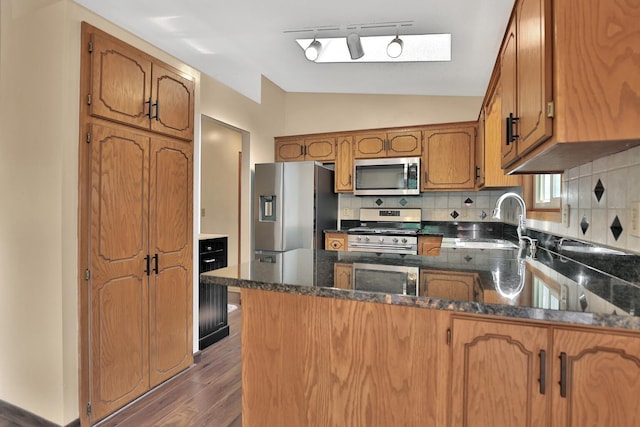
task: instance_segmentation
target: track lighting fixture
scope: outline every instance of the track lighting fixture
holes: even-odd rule
[[[360,36],[356,33],[351,33],[347,36],[346,40],[351,59],[354,60],[359,59],[364,56],[364,53],[360,39]]]
[[[361,36],[354,32],[344,37],[301,39],[296,39],[297,44],[303,49],[307,59],[316,63],[323,63],[380,62],[413,62],[436,61],[451,61],[451,34],[436,34],[400,35],[370,36]]]
[[[322,44],[318,40],[314,38],[313,40],[308,46],[305,50],[305,56],[308,60],[312,61],[316,61],[319,56],[320,52],[322,48]]]
[[[397,58],[401,55],[403,48],[403,42],[399,37],[397,34],[396,36],[387,46],[387,55],[391,58]]]

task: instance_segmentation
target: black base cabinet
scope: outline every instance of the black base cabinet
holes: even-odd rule
[[[228,301],[227,287],[218,285],[204,285],[200,282],[199,287],[199,349],[201,350],[229,335],[228,316],[228,311],[227,307]],[[205,239],[199,241],[199,274],[227,266],[227,237],[219,237],[221,238]]]

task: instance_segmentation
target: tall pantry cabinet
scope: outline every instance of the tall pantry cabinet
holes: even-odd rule
[[[93,424],[189,366],[193,362],[192,303],[193,132],[194,79],[90,25],[82,23],[82,40],[80,131],[80,240],[81,370],[80,399],[82,424]]]

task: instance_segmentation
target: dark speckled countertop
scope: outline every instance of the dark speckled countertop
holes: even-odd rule
[[[614,277],[547,249],[539,248],[534,258],[517,249],[478,249],[442,248],[439,256],[420,256],[299,249],[283,253],[260,254],[252,262],[204,273],[199,277],[202,284],[220,285],[380,303],[501,316],[515,318],[640,330],[640,288],[638,284]],[[360,263],[378,266],[401,266],[418,267],[421,273],[436,272],[452,272],[473,275],[480,287],[473,297],[463,300],[440,299],[429,295],[428,284],[420,283],[414,294],[404,294],[382,287],[375,292],[360,289],[356,280],[355,289],[339,289],[334,287],[334,267],[335,263],[348,264]]]

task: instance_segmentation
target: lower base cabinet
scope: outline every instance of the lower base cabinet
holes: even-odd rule
[[[640,336],[631,332],[541,325],[454,317],[452,324],[451,400],[451,426],[553,426],[562,427],[605,426],[630,427],[639,425],[640,413],[637,397],[640,392]]]

